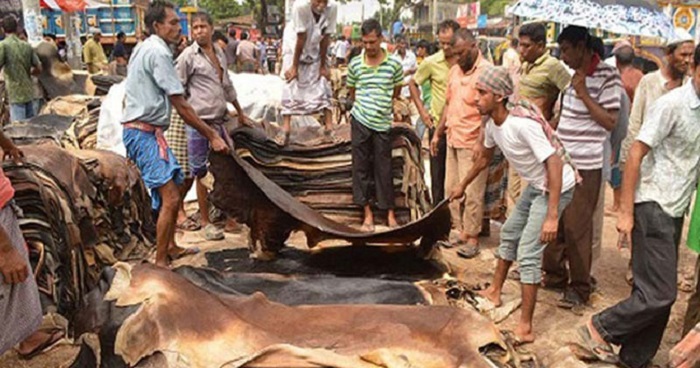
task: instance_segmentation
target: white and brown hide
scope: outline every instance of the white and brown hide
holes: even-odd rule
[[[451,307],[425,306],[337,305],[291,307],[271,302],[259,293],[246,297],[217,294],[201,289],[174,272],[147,264],[132,267],[123,263],[116,264],[117,274],[105,299],[116,301],[117,306],[125,307],[139,305],[138,310],[126,319],[116,335],[115,352],[131,366],[157,353],[162,353],[167,359],[169,367],[354,367],[362,368],[395,367],[447,368],[452,367],[488,367],[478,348],[495,344],[503,347],[498,332],[489,320],[475,312]]]

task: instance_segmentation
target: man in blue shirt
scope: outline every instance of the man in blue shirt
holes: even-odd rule
[[[177,186],[184,181],[180,166],[165,140],[162,132],[170,126],[171,103],[185,122],[209,140],[213,150],[217,152],[228,153],[229,147],[217,132],[200,119],[184,97],[184,89],[174,68],[173,54],[167,44],[176,45],[180,40],[181,26],[173,4],[166,1],[155,1],[149,8],[145,17],[145,22],[149,29],[150,36],[133,52],[126,82],[125,111],[122,122],[124,128],[123,137],[128,157],[138,166],[145,184],[151,192],[153,209],[158,211],[156,265],[166,267],[170,259],[188,253],[176,246],[174,240],[176,219],[180,194]]]

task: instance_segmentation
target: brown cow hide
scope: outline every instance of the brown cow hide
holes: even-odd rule
[[[125,307],[139,305],[138,310],[126,319],[116,335],[115,352],[132,366],[158,352],[166,356],[169,367],[355,367],[363,368],[392,367],[489,367],[480,353],[479,348],[495,345],[507,349],[494,325],[484,317],[472,311],[449,307],[349,305],[303,306],[291,307],[271,302],[259,293],[246,297],[218,294],[199,288],[178,274],[147,264],[133,267],[123,263],[116,264],[117,273],[105,300],[116,300],[116,306]]]
[[[406,225],[383,232],[367,233],[330,219],[301,202],[243,159],[235,152],[225,155],[212,152],[210,155],[211,169],[215,179],[214,186],[210,199],[215,206],[250,227],[250,247],[254,258],[267,259],[273,258],[293,231],[303,231],[306,235],[308,247],[314,247],[321,241],[328,239],[341,239],[353,244],[409,244],[420,239],[420,247],[424,255],[432,255],[436,241],[447,238],[450,230],[450,217],[447,201],[443,201],[423,217]]]

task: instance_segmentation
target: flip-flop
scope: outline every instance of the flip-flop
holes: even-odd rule
[[[200,248],[196,247],[187,248],[177,247],[183,250],[177,254],[172,254],[168,253],[168,258],[172,261],[180,259],[187,256],[195,255],[201,252]]]
[[[591,335],[587,325],[584,325],[577,328],[577,332],[582,341],[587,349],[601,361],[605,363],[612,364],[617,364],[619,359],[617,355],[614,352],[612,346],[606,343],[605,344],[596,342]]]
[[[27,354],[22,354],[18,352],[19,358],[23,360],[29,360],[48,350],[65,337],[64,331],[57,329],[51,333],[48,339],[43,342]]]
[[[197,221],[191,217],[187,217],[186,220],[181,223],[176,225],[176,228],[180,230],[187,231],[197,231],[201,229],[201,226],[198,221]]]
[[[522,341],[513,331],[509,330],[502,330],[500,331],[506,341],[510,343],[514,348],[519,347],[525,345],[534,343],[534,341]]]
[[[459,248],[457,251],[457,255],[463,258],[470,259],[474,258],[480,254],[480,249],[478,245],[471,246],[465,243],[459,244],[459,241],[458,243]]]

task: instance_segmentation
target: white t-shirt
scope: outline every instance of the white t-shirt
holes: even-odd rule
[[[335,54],[336,58],[346,58],[348,49],[348,45],[347,41],[337,41],[336,45]]]
[[[402,58],[398,52],[395,52],[393,56],[401,63],[404,73],[409,70],[417,70],[417,59],[414,53],[410,50],[406,50],[406,56]],[[404,83],[405,87],[402,88],[401,94],[403,97],[410,98],[410,90],[408,86],[407,86],[413,75],[408,75],[404,77]]]
[[[492,120],[486,124],[484,145],[488,148],[499,147],[509,162],[525,182],[540,190],[546,190],[547,175],[545,161],[556,152],[548,139],[539,123],[530,119],[515,117],[510,115],[501,126],[497,126]],[[575,186],[575,175],[570,165],[565,165],[563,169],[562,193]]]

